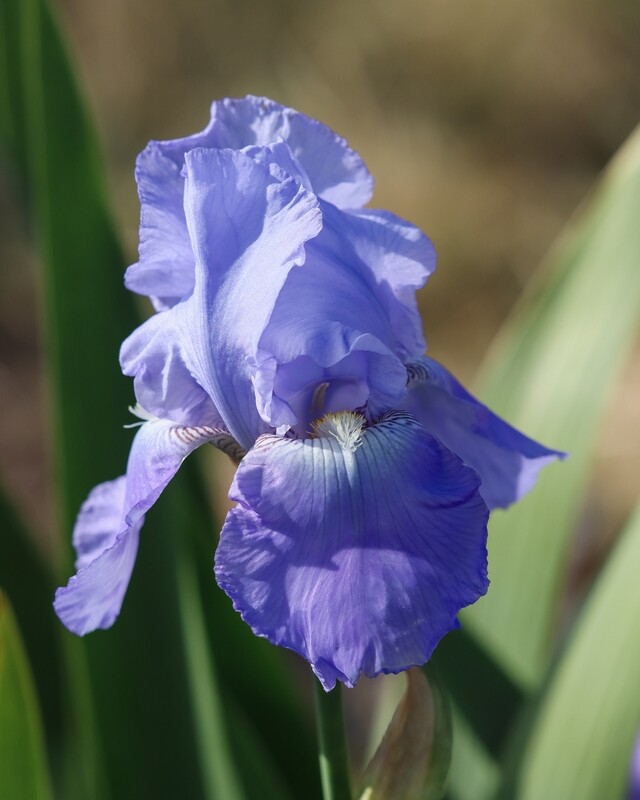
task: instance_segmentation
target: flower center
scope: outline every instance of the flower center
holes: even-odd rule
[[[326,414],[312,423],[313,434],[319,438],[334,438],[343,449],[353,453],[361,443],[363,430],[366,423],[365,417],[360,413],[352,411],[343,411]]]

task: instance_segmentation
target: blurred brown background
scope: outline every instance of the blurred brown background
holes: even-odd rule
[[[439,269],[420,298],[432,354],[445,361],[464,381],[470,383],[491,339],[549,245],[609,159],[640,118],[640,4],[634,0],[500,0],[489,4],[464,0],[181,0],[107,0],[56,0],[103,143],[114,212],[130,261],[136,258],[138,207],[132,168],[136,154],[150,138],[170,138],[200,130],[206,123],[212,98],[262,93],[324,121],[344,136],[363,155],[377,181],[374,202],[412,220],[430,234],[439,252]],[[25,224],[0,161],[0,472],[6,485],[19,496],[27,518],[45,531],[50,530],[41,346],[38,331],[37,271]],[[639,472],[640,359],[637,354],[616,390],[602,437],[590,514],[603,523],[581,559],[598,560],[609,537],[636,498]]]

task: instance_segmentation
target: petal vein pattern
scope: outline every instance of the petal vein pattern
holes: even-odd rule
[[[308,660],[327,690],[339,680],[352,687],[359,676],[400,671],[427,661],[440,638],[455,626],[457,612],[487,591],[486,530],[488,511],[478,492],[478,477],[407,414],[394,412],[363,431],[358,447],[343,447],[335,437],[295,440],[274,436],[262,436],[240,465],[229,496],[239,504],[227,517],[216,556],[216,578],[255,633],[298,652]]]

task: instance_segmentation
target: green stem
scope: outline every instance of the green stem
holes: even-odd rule
[[[314,680],[316,719],[319,749],[319,761],[324,800],[352,800],[349,777],[346,741],[342,705],[342,688],[339,683],[331,692],[325,692],[319,681]]]

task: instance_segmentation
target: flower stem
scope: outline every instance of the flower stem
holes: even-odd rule
[[[352,800],[349,777],[346,742],[342,703],[342,688],[339,683],[331,692],[325,692],[319,681],[314,680],[316,720],[319,750],[319,762],[324,800]]]

